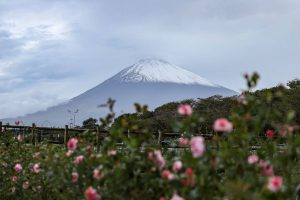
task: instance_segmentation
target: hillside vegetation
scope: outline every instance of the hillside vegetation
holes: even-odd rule
[[[163,105],[157,108],[153,111],[147,111],[142,113],[126,114],[122,115],[117,118],[115,123],[119,123],[122,119],[137,118],[138,122],[150,131],[155,132],[159,130],[163,132],[171,132],[174,128],[175,122],[182,118],[177,111],[177,107],[182,104],[189,104],[193,109],[194,114],[200,117],[193,129],[194,133],[213,133],[212,127],[214,120],[221,117],[229,117],[231,113],[237,105],[237,100],[238,96],[224,97],[216,95],[208,98],[195,100],[191,99],[178,102],[171,102]],[[250,112],[249,115],[256,116],[260,111],[261,107],[272,109],[275,108],[279,111],[293,111],[295,115],[294,123],[300,124],[300,80],[296,79],[289,82],[284,86],[282,85],[266,89],[258,90],[254,92],[247,92],[257,99],[260,106]],[[267,121],[262,128],[266,129],[272,127]],[[267,100],[273,97],[276,97],[271,101]]]

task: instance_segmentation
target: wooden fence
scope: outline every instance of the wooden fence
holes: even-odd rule
[[[94,129],[71,128],[67,127],[69,126],[65,124],[65,128],[40,127],[37,127],[33,122],[32,126],[26,126],[3,124],[0,120],[0,131],[5,131],[10,130],[14,132],[19,135],[19,134],[23,136],[30,134],[32,138],[31,139],[32,143],[35,144],[45,140],[46,138],[49,142],[59,144],[66,144],[68,140],[71,136],[75,136],[78,134],[85,132],[96,132],[96,142],[99,143],[100,137],[108,135],[109,131],[105,130],[100,130],[100,127],[98,126]],[[157,142],[160,143],[163,138],[170,137],[179,137],[182,133],[163,133],[160,131],[152,134],[157,137]],[[211,139],[213,134],[196,134],[202,136],[207,139]],[[129,137],[130,135],[138,134],[140,133],[134,132],[128,132],[123,133]]]
[[[26,134],[31,136],[30,141],[35,145],[40,142],[44,141],[46,139],[48,142],[56,144],[66,144],[70,137],[78,136],[78,134],[86,132],[93,132],[96,134],[95,138],[97,151],[98,149],[99,151],[101,139],[104,139],[110,132],[106,130],[100,130],[100,127],[98,126],[94,129],[70,128],[66,124],[64,128],[41,127],[37,127],[33,122],[32,126],[28,126],[10,125],[8,124],[4,125],[0,120],[0,132],[10,130],[14,132],[18,135],[22,135],[25,139]],[[181,136],[181,133],[163,133],[159,131],[151,134],[156,137],[157,144],[161,144],[167,148],[176,149],[181,149],[186,147],[178,146],[169,146],[168,144],[164,144],[166,138],[177,138]],[[213,138],[213,134],[206,134],[196,133],[193,135],[199,135],[203,137],[207,140],[211,140]],[[123,132],[128,138],[136,134],[142,134],[137,132],[129,132]],[[254,151],[262,147],[259,145],[253,145],[250,149]],[[282,143],[278,145],[280,149],[284,148],[286,144]],[[267,137],[261,136],[257,136],[258,139],[264,139]],[[117,143],[118,146],[123,146],[123,143]],[[280,139],[280,137],[274,137],[274,139]]]

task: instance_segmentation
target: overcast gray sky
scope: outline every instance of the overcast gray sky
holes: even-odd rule
[[[300,0],[292,0],[184,0],[78,0],[0,0],[0,118],[21,115],[43,109],[73,97],[98,84],[128,66],[143,58],[160,58],[190,70],[214,82],[236,90],[241,90],[245,86],[241,75],[246,72],[258,71],[262,77],[259,87],[268,87],[283,83],[294,78],[300,77]]]

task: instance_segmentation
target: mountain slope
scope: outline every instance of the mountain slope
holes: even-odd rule
[[[213,83],[212,82],[184,69],[161,60],[146,59],[140,61],[133,65],[121,71],[114,76],[93,88],[63,104],[49,108],[47,111],[43,111],[28,115],[24,117],[20,118],[24,123],[29,124],[34,122],[40,125],[62,126],[70,123],[70,119],[73,118],[66,110],[80,110],[76,115],[76,124],[81,124],[81,122],[89,117],[98,118],[107,114],[107,110],[103,108],[99,108],[98,105],[105,103],[109,97],[117,100],[115,110],[117,114],[120,114],[134,111],[133,103],[138,102],[144,104],[148,104],[151,110],[165,103],[173,101],[178,101],[191,98],[204,98],[215,95],[229,96],[237,94],[236,92]]]

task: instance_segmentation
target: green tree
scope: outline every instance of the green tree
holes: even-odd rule
[[[96,128],[97,119],[91,118],[86,119],[88,120],[83,121],[83,127],[82,125],[83,128],[92,129]]]
[[[295,79],[293,80],[288,82],[287,85],[288,87],[292,89],[299,88],[300,86],[300,79]]]

